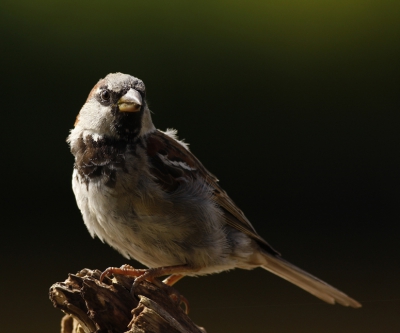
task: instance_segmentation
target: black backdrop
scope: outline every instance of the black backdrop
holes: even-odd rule
[[[46,298],[51,284],[84,267],[103,269],[127,262],[108,246],[90,238],[75,203],[70,184],[73,160],[65,140],[79,110],[93,85],[108,73],[119,71],[132,74],[145,81],[155,124],[161,129],[174,126],[208,168],[220,178],[222,185],[244,211],[261,235],[291,261],[336,286],[364,304],[357,310],[328,305],[262,270],[232,272],[206,277],[185,279],[176,286],[190,300],[193,320],[211,332],[400,332],[399,241],[399,115],[400,3],[388,0],[374,1],[253,1],[86,1],[33,1],[2,1],[0,7],[2,86],[1,174],[2,178],[1,304],[2,330],[10,332],[58,332],[60,315]]]

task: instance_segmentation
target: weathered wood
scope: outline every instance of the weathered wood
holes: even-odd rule
[[[120,275],[116,275],[112,278],[105,278],[103,282],[99,281],[101,271],[85,269],[75,274],[70,274],[65,282],[58,282],[51,286],[49,295],[54,306],[66,313],[61,323],[61,333],[159,333],[163,332],[180,333],[206,333],[204,329],[196,326],[186,314],[180,304],[181,297],[176,290],[161,283],[156,285],[143,280],[134,290],[131,290],[134,278]]]

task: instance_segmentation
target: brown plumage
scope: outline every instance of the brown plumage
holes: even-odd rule
[[[203,275],[236,268],[250,269],[261,267],[283,278],[329,303],[337,302],[345,306],[360,307],[360,303],[333,287],[286,261],[259,235],[244,214],[220,186],[217,180],[188,149],[186,144],[178,140],[173,131],[163,132],[155,129],[145,98],[145,89],[142,81],[129,75],[117,73],[110,74],[93,88],[79,115],[68,139],[75,158],[75,168],[73,178],[73,189],[85,223],[91,234],[110,244],[128,258],[134,258],[151,268],[146,271],[111,269],[105,272],[124,272],[138,277],[137,281],[167,274],[175,274],[166,281],[172,283],[187,275]]]

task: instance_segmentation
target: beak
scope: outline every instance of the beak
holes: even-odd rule
[[[142,104],[142,100],[141,96],[139,92],[131,88],[125,95],[120,98],[117,104],[118,104],[119,110],[121,112],[136,112],[140,111]]]

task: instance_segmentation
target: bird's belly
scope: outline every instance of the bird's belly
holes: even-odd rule
[[[133,258],[149,267],[156,267],[168,265],[177,265],[183,263],[171,254],[170,244],[163,243],[163,234],[167,233],[165,224],[153,217],[144,215],[134,207],[138,199],[131,193],[127,193],[121,192],[121,189],[112,189],[105,186],[100,182],[90,182],[89,186],[74,178],[73,185],[73,189],[86,226],[93,237],[97,236],[103,242],[105,242],[117,250],[126,258]]]
[[[192,267],[201,269],[197,274],[205,274],[234,268],[237,264],[236,259],[232,255],[233,249],[231,243],[223,229],[223,224],[219,221],[220,213],[212,202],[201,195],[184,200],[172,196],[159,198],[157,196],[147,197],[147,193],[134,188],[109,188],[100,181],[96,182],[90,182],[89,187],[74,176],[73,189],[85,223],[92,236],[96,236],[117,250],[127,258],[132,258],[149,267],[169,266],[187,264]],[[206,229],[205,218],[208,222]]]

